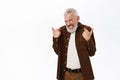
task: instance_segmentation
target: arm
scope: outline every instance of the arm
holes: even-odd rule
[[[91,38],[87,41],[84,42],[86,42],[86,46],[90,56],[91,56],[95,55],[96,47],[96,45],[93,33],[92,34]]]
[[[96,50],[96,46],[94,37],[93,33],[93,29],[89,28],[91,27],[87,27],[83,29],[85,30],[84,31],[82,35],[84,39],[85,44],[89,54],[89,56],[93,56],[94,55]]]
[[[60,41],[61,37],[60,39],[61,33],[60,29],[56,29],[52,28],[53,36],[53,48],[56,54],[58,55],[60,52]]]
[[[54,38],[53,36],[53,48],[56,54],[58,55],[60,50],[59,42],[59,38]]]

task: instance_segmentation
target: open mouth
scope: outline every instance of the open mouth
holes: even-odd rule
[[[72,29],[73,31],[74,27],[73,25],[69,25],[68,27],[71,31]]]

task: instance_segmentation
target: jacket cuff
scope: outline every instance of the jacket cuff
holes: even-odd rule
[[[53,36],[53,42],[54,46],[56,46],[57,48],[58,44],[58,39],[60,38],[54,38]]]

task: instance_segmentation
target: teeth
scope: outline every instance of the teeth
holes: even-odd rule
[[[73,26],[70,26],[70,29],[73,29]]]

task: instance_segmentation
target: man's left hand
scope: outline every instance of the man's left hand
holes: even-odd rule
[[[93,29],[90,30],[92,31],[89,31],[85,28],[84,27],[84,32],[82,34],[83,38],[87,41],[90,39],[93,32]]]

